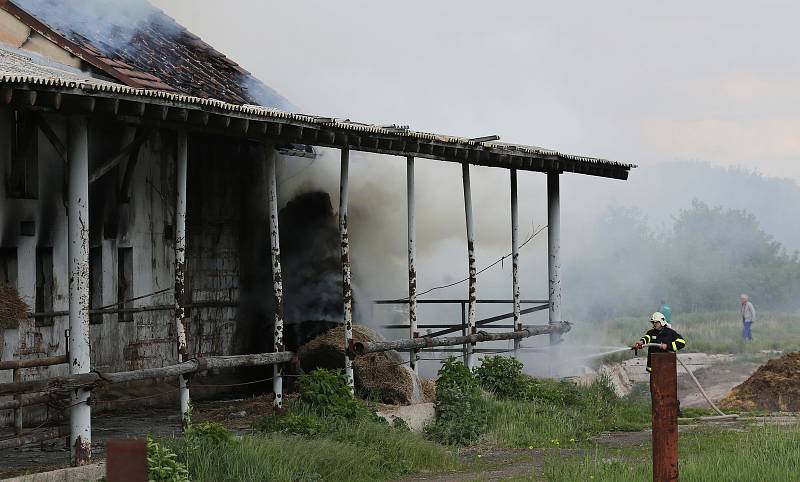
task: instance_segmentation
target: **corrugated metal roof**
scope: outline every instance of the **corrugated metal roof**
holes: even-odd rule
[[[536,146],[512,144],[495,141],[479,142],[463,137],[417,131],[395,126],[384,126],[327,117],[286,112],[265,106],[232,104],[215,99],[195,97],[179,93],[157,90],[136,88],[95,78],[85,73],[46,64],[39,59],[16,52],[0,49],[0,85],[28,84],[68,90],[78,90],[82,95],[125,96],[146,103],[156,100],[167,101],[176,107],[209,111],[213,113],[266,121],[282,120],[312,125],[334,127],[349,132],[393,136],[439,142],[456,146],[480,148],[489,148],[501,154],[537,156],[550,156],[568,160],[626,170],[637,167],[632,164],[585,156],[569,154]]]

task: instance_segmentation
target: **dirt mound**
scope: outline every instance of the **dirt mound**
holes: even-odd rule
[[[394,351],[373,353],[354,359],[354,381],[356,388],[369,396],[378,398],[384,403],[408,404],[421,402],[423,398],[422,387],[418,378],[409,368],[406,360],[398,353]],[[327,368],[331,369],[344,368],[344,327],[339,326],[323,334],[304,345],[297,352],[302,370],[308,372],[316,368]],[[357,325],[352,328],[354,341],[374,341],[384,339],[379,334],[368,328]]]
[[[800,412],[800,352],[786,354],[781,358],[770,360],[743,383],[735,387],[731,391],[720,403],[721,407],[732,409],[749,410],[761,409],[772,411]]]
[[[25,319],[29,313],[29,307],[21,300],[17,290],[0,281],[0,330],[8,328],[16,328],[20,320]]]

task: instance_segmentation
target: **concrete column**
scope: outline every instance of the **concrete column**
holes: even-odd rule
[[[407,210],[408,232],[408,263],[409,285],[409,316],[410,338],[418,338],[417,317],[417,284],[416,261],[416,241],[415,218],[415,195],[414,172],[414,164],[415,160],[413,156],[407,156]],[[417,355],[417,351],[411,350],[409,353],[409,358],[410,368],[416,373],[418,372],[416,360]]]
[[[474,241],[474,224],[472,207],[469,163],[465,162],[462,165],[462,171],[465,209],[468,252],[469,279],[468,292],[468,305],[467,320],[468,334],[472,334],[476,333],[475,326],[476,296],[476,265]],[[471,370],[474,366],[474,344],[468,344],[466,348],[465,362],[466,367]]]
[[[519,235],[518,212],[517,169],[510,169],[510,176],[511,209],[512,241],[512,286],[513,316],[514,330],[519,331],[522,329],[522,325],[520,313],[520,298],[519,275]],[[517,357],[519,352],[520,340],[514,339],[514,356]]]
[[[351,264],[349,250],[348,222],[347,214],[349,187],[349,148],[344,147],[341,152],[340,194],[339,219],[340,223],[341,253],[343,284],[344,323],[345,333],[345,350],[347,350],[352,339],[352,322],[353,300],[351,273]],[[348,385],[353,391],[354,383],[352,361],[349,356],[345,353],[345,374]]]
[[[267,176],[270,220],[270,238],[273,288],[274,300],[274,341],[273,352],[284,352],[283,333],[283,301],[280,250],[279,219],[276,174],[276,153],[273,145],[266,145]],[[282,376],[283,370],[281,365],[275,364],[273,376],[274,407],[278,409],[282,408]]]
[[[188,155],[188,146],[187,135],[185,131],[177,131],[177,145],[176,162],[177,166],[176,185],[175,240],[175,278],[174,282],[175,322],[177,341],[178,363],[183,362],[187,353],[187,343],[184,300],[185,302],[186,237],[187,187]],[[187,426],[190,396],[186,375],[179,375],[180,409],[183,428]]]
[[[549,324],[558,324],[562,321],[561,312],[560,247],[560,205],[559,182],[559,173],[547,173],[548,212],[548,263],[549,285]],[[550,333],[550,343],[555,344],[560,342],[561,337],[560,333]]]
[[[89,221],[88,209],[89,205],[88,174],[88,119],[80,117],[69,119],[68,154],[69,161],[68,182],[69,197],[68,206],[68,250],[69,280],[70,374],[88,373],[91,368],[89,326]],[[71,465],[83,465],[90,462],[91,452],[91,410],[88,403],[90,392],[84,389],[78,389],[71,392],[70,429]]]

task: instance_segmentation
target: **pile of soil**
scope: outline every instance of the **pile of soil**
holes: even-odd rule
[[[355,387],[370,397],[377,397],[381,402],[389,404],[409,404],[422,402],[424,398],[422,383],[409,367],[407,359],[394,350],[385,352],[373,353],[355,358],[353,366]],[[316,368],[344,369],[344,326],[339,326],[319,336],[298,349],[298,356],[302,370],[308,372]],[[353,340],[358,341],[373,341],[384,340],[379,334],[364,326],[356,325],[353,328]]]
[[[17,328],[20,321],[26,318],[29,314],[29,307],[24,303],[15,289],[3,282],[0,282],[0,330],[10,328]]]
[[[749,378],[741,384],[733,388],[729,394],[720,402],[720,406],[728,409],[751,410],[761,409],[772,411],[800,412],[800,352],[786,354],[781,358],[770,360],[761,367]]]

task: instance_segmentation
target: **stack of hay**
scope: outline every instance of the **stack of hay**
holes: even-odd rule
[[[0,330],[11,328],[17,328],[20,321],[28,317],[29,313],[29,307],[24,303],[15,289],[3,282],[0,282]]]
[[[418,403],[423,401],[424,389],[419,379],[409,367],[407,360],[394,350],[369,354],[356,358],[353,365],[355,386],[370,395],[379,397],[383,403],[402,404]],[[340,369],[344,367],[344,327],[339,326],[314,339],[299,349],[298,354],[302,370],[308,372],[316,368]],[[353,341],[369,341],[384,340],[381,336],[369,328],[357,325],[353,327]]]
[[[769,361],[758,369],[751,377],[741,384],[733,388],[729,394],[719,403],[721,408],[748,410],[762,409],[772,411],[795,412],[800,411],[800,352],[794,352]]]

